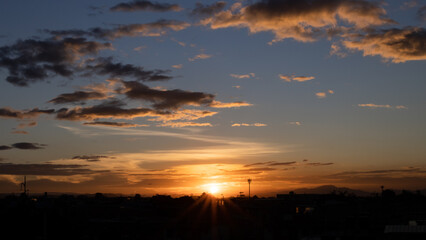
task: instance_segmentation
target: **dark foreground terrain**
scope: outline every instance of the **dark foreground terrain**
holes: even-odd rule
[[[279,195],[275,198],[242,198],[220,199],[204,194],[198,197],[184,197],[176,198],[160,195],[144,198],[137,195],[133,197],[107,197],[101,194],[90,196],[85,195],[37,196],[6,196],[0,199],[1,235],[0,239],[127,239],[316,239],[426,239],[426,197],[419,193],[403,192],[399,196],[386,189],[382,195],[370,197],[358,197],[339,194],[316,195],[312,194],[289,194]]]

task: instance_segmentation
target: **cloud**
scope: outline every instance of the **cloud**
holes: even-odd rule
[[[172,65],[172,68],[178,69],[182,69],[183,68],[183,64],[178,64],[176,65]]]
[[[0,151],[7,150],[13,149],[12,148],[12,147],[5,145],[0,145]]]
[[[85,168],[88,165],[66,164],[68,165],[62,164],[24,164],[4,163],[0,163],[0,174],[15,175],[25,175],[48,176],[64,176],[81,175],[85,175],[104,172],[109,172],[107,171],[96,171]]]
[[[319,98],[325,98],[326,97],[326,93],[324,92],[319,92],[314,94]]]
[[[124,88],[122,91],[128,98],[135,100],[142,100],[152,102],[155,109],[177,109],[185,105],[193,105],[197,106],[204,105],[208,105],[212,103],[215,97],[214,95],[201,92],[194,92],[186,91],[178,89],[170,90],[159,90],[151,88],[138,82],[132,81],[122,81]]]
[[[383,105],[371,103],[366,103],[368,104],[359,104],[356,106],[362,107],[374,109],[380,108],[391,109],[393,108],[398,109],[407,109],[407,107],[402,105],[392,106],[388,104],[381,104]]]
[[[10,133],[15,134],[28,134],[28,132],[26,131],[18,130],[20,131],[16,130],[18,131],[13,131]]]
[[[312,76],[306,77],[308,76],[298,76],[292,75],[290,76],[279,74],[279,78],[287,82],[295,81],[298,82],[303,82],[315,79],[316,78]]]
[[[7,118],[24,119],[35,118],[39,116],[41,114],[51,114],[55,112],[55,110],[53,109],[41,110],[37,108],[27,111],[23,111],[15,110],[11,108],[6,107],[4,108],[0,108],[0,118]]]
[[[267,124],[261,123],[254,123],[250,124],[246,123],[236,123],[232,124],[232,127],[262,127],[267,126]]]
[[[218,113],[216,112],[209,111],[203,110],[187,109],[183,109],[181,110],[170,112],[161,112],[162,114],[157,115],[153,116],[156,118],[149,120],[154,121],[161,121],[166,122],[170,121],[181,120],[190,121],[212,116]]]
[[[150,125],[142,124],[135,124],[123,122],[114,122],[100,121],[97,121],[93,122],[85,122],[84,125],[100,126],[113,127],[129,128],[136,127],[147,127]]]
[[[91,37],[98,39],[104,39],[113,40],[118,38],[127,37],[134,37],[138,36],[149,37],[157,37],[162,36],[171,31],[180,31],[186,29],[191,25],[189,23],[175,20],[166,20],[162,19],[155,22],[140,24],[134,24],[120,25],[116,27],[111,29],[99,28],[99,27],[86,30],[75,29],[69,30],[46,30],[44,31],[58,38],[66,36],[80,37],[84,36]]]
[[[223,10],[226,5],[226,2],[222,1],[218,1],[218,2],[213,3],[210,5],[204,5],[201,3],[196,3],[196,7],[191,11],[191,15],[201,17],[205,17],[213,15]]]
[[[270,166],[284,166],[295,165],[296,163],[295,161],[287,162],[281,162],[269,161],[267,162],[260,162],[244,165],[244,167],[249,167],[261,165]]]
[[[372,31],[366,34],[354,34],[349,37],[349,39],[343,40],[342,43],[347,49],[362,51],[364,56],[381,56],[384,60],[393,62],[394,63],[398,63],[417,60],[426,60],[426,46],[424,43],[426,40],[426,29],[422,28],[406,27],[408,28],[400,29],[395,28],[389,29]]]
[[[212,127],[212,124],[210,123],[204,123],[186,122],[168,122],[157,125],[157,126],[166,127],[180,128],[185,127]]]
[[[274,33],[275,37],[274,41],[278,41],[289,38],[304,42],[310,42],[314,41],[319,37],[326,36],[328,32],[338,31],[346,25],[353,26],[357,28],[363,28],[376,25],[395,23],[394,21],[386,17],[386,11],[379,4],[362,0],[301,0],[297,1],[291,0],[265,0],[242,7],[241,3],[234,4],[230,9],[224,11],[218,12],[211,17],[203,19],[201,23],[209,26],[213,29],[233,27],[247,27],[251,33],[255,33],[267,31]]]
[[[124,119],[132,119],[138,117],[143,117],[152,115],[156,115],[155,111],[148,108],[134,108],[126,109],[122,108],[123,104],[122,102],[116,100],[112,100],[96,105],[88,107],[77,107],[70,109],[64,108],[57,111],[56,118],[60,120],[69,120],[74,121],[89,120],[93,120],[101,118]]]
[[[94,73],[100,75],[108,75],[114,78],[119,77],[131,77],[136,79],[140,81],[159,81],[170,80],[172,77],[164,75],[170,71],[166,70],[144,70],[144,67],[135,66],[131,64],[113,63],[111,58],[98,58],[92,62],[94,62],[93,66],[89,64],[85,67],[86,72],[86,76],[89,76]]]
[[[9,150],[15,148],[15,149],[28,150],[33,150],[44,149],[45,145],[46,146],[48,145],[35,143],[23,142],[17,142],[19,143],[15,143],[10,146],[2,145],[0,146],[0,150]]]
[[[80,121],[85,120],[94,120],[106,118],[115,119],[132,119],[140,117],[151,117],[150,121],[162,121],[164,122],[178,120],[194,120],[214,115],[218,112],[213,112],[204,110],[184,109],[180,110],[164,111],[156,110],[148,108],[123,108],[124,104],[120,101],[116,100],[110,100],[93,106],[85,107],[80,106],[68,109],[64,108],[57,111],[56,118],[60,120]],[[97,121],[93,123],[86,123],[86,125],[105,125],[118,127],[121,124],[107,123],[104,121]],[[130,127],[130,125],[123,124],[122,126]]]
[[[18,142],[20,143],[16,143],[12,144],[12,147],[18,149],[27,150],[31,150],[44,149],[45,145],[46,146],[48,145],[35,143],[23,142]]]
[[[81,156],[75,156],[71,159],[77,160],[75,159],[80,160],[84,160],[88,162],[97,162],[101,160],[102,159],[109,158],[111,157],[99,155],[83,155]]]
[[[20,123],[17,128],[20,129],[26,128],[29,127],[33,127],[37,126],[37,122],[33,121],[26,123]]]
[[[252,106],[254,104],[252,104],[242,101],[227,103],[222,102],[213,100],[212,103],[209,104],[209,107],[218,108],[232,108],[248,106]]]
[[[310,163],[306,163],[305,165],[310,166],[323,166],[331,165],[335,164],[331,162],[326,163],[316,162],[308,162]]]
[[[91,91],[92,92],[84,91],[76,91],[72,93],[70,93],[60,94],[59,96],[49,101],[50,103],[59,104],[69,103],[82,102],[87,100],[91,100],[95,99],[97,100],[104,99],[108,98],[104,93]]]
[[[182,10],[182,9],[178,4],[159,3],[147,1],[140,1],[136,0],[132,2],[120,3],[110,8],[110,11],[117,12],[119,11],[124,12],[146,11],[161,12],[173,11],[177,12]]]
[[[341,48],[341,46],[336,43],[333,43],[330,48],[330,50],[329,54],[331,55],[335,55],[341,58],[343,58],[347,56],[347,53],[343,52]]]
[[[297,163],[294,161],[290,162],[274,162],[267,165],[269,166],[285,166],[294,165]]]
[[[189,61],[193,61],[201,59],[208,59],[212,57],[214,55],[211,55],[202,53],[200,54],[199,54],[191,58],[188,58]]]
[[[110,43],[101,43],[93,41],[89,41],[84,38],[64,38],[66,39],[54,40],[55,39],[40,40],[30,39],[17,41],[14,45],[0,47],[0,67],[8,69],[9,74],[5,80],[16,86],[27,86],[31,83],[42,81],[52,76],[58,75],[64,77],[69,77],[73,76],[74,64],[84,56],[96,55],[100,50],[112,48]]]
[[[255,73],[251,73],[247,74],[241,74],[243,75],[235,74],[230,74],[230,76],[234,78],[241,79],[255,77]]]
[[[324,92],[319,92],[315,93],[316,96],[321,99],[327,97],[327,95],[331,95],[335,93],[334,92],[333,90],[328,90]]]

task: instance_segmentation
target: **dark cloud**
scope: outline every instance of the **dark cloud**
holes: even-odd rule
[[[94,106],[86,107],[78,107],[70,109],[65,108],[58,110],[56,118],[62,120],[92,120],[102,118],[127,119],[131,119],[137,117],[145,117],[156,112],[148,108],[137,108],[125,109],[121,107],[125,104],[116,100],[112,100]]]
[[[90,174],[104,172],[108,171],[96,171],[88,169],[87,165],[67,164],[69,165],[63,164],[24,164],[4,163],[0,163],[0,174],[15,175],[27,175],[50,176],[63,176],[82,175],[86,175]]]
[[[73,93],[68,93],[62,94],[55,98],[49,101],[51,103],[58,104],[71,103],[82,102],[87,100],[100,99],[104,99],[108,97],[104,94],[104,93],[92,91],[76,91]]]
[[[12,149],[12,147],[5,145],[0,145],[0,151],[4,150],[8,150]]]
[[[22,111],[16,110],[9,108],[5,107],[7,108],[0,108],[0,118],[11,118],[22,119],[33,118],[37,117],[41,114],[51,114],[55,112],[55,110],[53,109],[41,110],[37,108],[27,111]]]
[[[123,122],[116,122],[100,121],[96,121],[94,122],[85,122],[84,125],[92,125],[99,126],[116,127],[128,128],[135,127],[140,127],[147,126],[149,125],[135,124]]]
[[[55,39],[39,40],[33,39],[21,40],[12,45],[0,47],[0,67],[8,69],[9,75],[5,80],[17,86],[27,86],[31,83],[42,81],[54,75],[58,75],[64,77],[69,77],[73,76],[74,68],[73,64],[84,56],[91,55],[96,55],[100,50],[104,49],[111,48],[111,43],[101,43],[93,41],[89,41],[84,38],[66,38],[62,39]]]
[[[191,11],[191,15],[201,17],[210,16],[214,14],[219,12],[219,11],[223,10],[226,5],[226,2],[222,1],[220,1],[209,5],[205,5],[201,3],[196,3],[196,7]]]
[[[43,144],[34,143],[24,142],[20,142],[18,143],[12,144],[12,147],[18,149],[26,150],[30,150],[45,149],[43,148],[47,145]]]
[[[76,156],[71,159],[75,159],[84,160],[90,162],[95,162],[99,161],[104,158],[111,158],[107,156],[97,155],[84,155],[80,156]]]
[[[144,11],[164,12],[169,11],[181,11],[182,9],[179,5],[175,4],[161,3],[152,2],[148,1],[134,1],[132,2],[120,3],[110,8],[110,11],[115,11],[113,12],[121,11],[125,12]]]
[[[281,162],[269,161],[267,162],[262,162],[254,163],[246,165],[243,166],[246,167],[250,167],[259,165],[272,166],[287,166],[296,164],[296,162],[295,161],[289,162]]]
[[[245,167],[249,167],[261,165],[267,165],[272,163],[276,163],[273,161],[269,161],[267,162],[260,162],[249,164],[243,166]]]
[[[170,80],[172,77],[165,75],[166,73],[171,72],[166,70],[156,70],[148,71],[143,69],[143,67],[138,67],[130,64],[114,63],[112,62],[112,58],[98,58],[93,65],[87,65],[86,70],[88,71],[87,75],[94,73],[100,75],[108,75],[112,77],[131,77],[137,80],[142,81],[159,81]]]
[[[292,162],[275,162],[267,165],[270,166],[287,166],[296,164],[296,162],[294,161]]]
[[[334,164],[335,163],[327,162],[329,163],[314,162],[309,162],[311,163],[306,163],[307,166],[325,166]]]
[[[133,99],[143,100],[154,103],[153,106],[157,109],[177,109],[184,105],[208,105],[212,103],[214,99],[214,95],[201,92],[194,92],[186,91],[178,89],[170,90],[161,90],[153,89],[145,85],[138,82],[132,81],[122,81],[124,88],[124,93],[128,98]]]
[[[34,143],[22,142],[18,142],[20,143],[15,143],[10,146],[4,145],[2,145],[0,146],[0,150],[9,150],[13,148],[25,150],[30,150],[45,149],[43,148],[48,145],[43,144]]]
[[[426,5],[418,9],[417,14],[418,19],[422,21],[426,21]]]
[[[395,28],[375,31],[373,30],[366,34],[362,34],[352,35],[349,39],[342,41],[345,47],[350,49],[362,51],[365,56],[373,56],[377,55],[387,60],[391,60],[392,62],[397,63],[415,60],[426,60],[426,29],[422,28],[416,28],[408,27],[403,29],[399,29]]]
[[[126,37],[144,36],[151,37],[156,37],[164,35],[170,30],[175,31],[180,31],[190,26],[190,24],[185,22],[174,20],[166,20],[162,19],[155,22],[148,23],[142,24],[134,24],[120,25],[114,28],[110,29],[96,27],[88,30],[73,29],[69,30],[43,30],[57,38],[59,38],[66,36],[79,37],[92,37],[98,39],[106,39],[113,40],[117,38]]]

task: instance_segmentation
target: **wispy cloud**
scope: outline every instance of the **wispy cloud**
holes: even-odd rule
[[[402,105],[392,106],[388,104],[380,104],[368,103],[366,104],[359,104],[356,106],[361,107],[375,109],[379,108],[392,109],[392,108],[397,109],[407,109],[407,107]]]
[[[249,123],[251,124],[247,123],[236,123],[232,124],[232,127],[263,127],[267,126],[267,124],[261,123]]]
[[[183,68],[183,64],[178,64],[176,65],[172,65],[172,68],[178,69],[182,69]]]
[[[208,59],[212,57],[213,57],[213,55],[202,53],[200,54],[199,54],[191,58],[188,58],[188,60],[192,62],[193,61],[197,60]]]
[[[292,75],[288,76],[288,75],[279,74],[279,78],[287,82],[293,82],[291,81],[299,82],[303,82],[315,79],[315,77],[311,76],[298,76]]]
[[[318,92],[314,94],[318,97],[317,98],[323,99],[321,98],[325,98],[328,96],[326,95],[334,94],[334,91],[332,90],[328,90],[325,92]]]
[[[247,74],[230,74],[231,77],[239,79],[250,78],[251,78],[255,77],[255,73],[251,73]]]
[[[179,128],[186,127],[212,127],[212,124],[210,123],[204,123],[186,122],[167,122],[165,123],[159,124],[156,126],[167,127]]]

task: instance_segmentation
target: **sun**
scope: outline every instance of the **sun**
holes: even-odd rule
[[[209,189],[209,193],[214,194],[218,193],[219,191],[220,190],[218,185],[216,184],[210,184]]]

